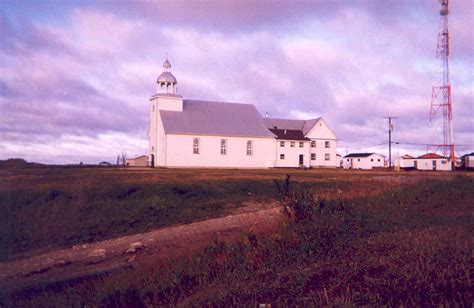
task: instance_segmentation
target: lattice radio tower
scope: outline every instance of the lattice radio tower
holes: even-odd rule
[[[436,53],[436,57],[441,60],[442,80],[442,85],[433,86],[430,113],[430,122],[431,122],[440,109],[442,111],[443,119],[443,144],[431,145],[437,147],[437,150],[441,149],[443,156],[450,158],[452,163],[454,163],[455,152],[454,148],[453,131],[452,97],[449,70],[450,38],[448,26],[449,0],[440,0],[441,5],[440,14],[440,30],[438,37]]]

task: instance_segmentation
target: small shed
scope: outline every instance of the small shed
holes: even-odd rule
[[[442,156],[435,153],[428,153],[423,155],[422,155],[417,158],[413,159],[414,167],[415,169],[420,170],[446,171],[452,171],[452,165],[448,158]]]
[[[462,163],[463,168],[469,170],[474,170],[474,152],[473,152],[469,154],[466,154],[461,157]]]
[[[344,156],[343,161],[343,168],[348,169],[362,169],[369,170],[373,168],[381,167],[385,167],[385,158],[383,155],[375,153],[352,153]]]
[[[129,167],[144,167],[149,166],[148,160],[148,156],[147,155],[143,155],[134,158],[126,159],[126,166]]]
[[[416,158],[410,155],[406,154],[397,158],[395,164],[397,166],[401,169],[414,169],[414,159]]]

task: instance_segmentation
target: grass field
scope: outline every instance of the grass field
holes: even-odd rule
[[[373,178],[379,173],[343,173],[327,170],[300,171],[296,170],[151,170],[96,168],[84,168],[39,167],[35,168],[9,169],[0,170],[0,199],[1,207],[0,230],[0,261],[24,256],[33,250],[37,253],[45,250],[71,246],[78,243],[91,242],[152,229],[225,215],[242,206],[243,202],[252,203],[275,199],[274,179],[283,179],[288,172],[292,173],[295,181],[301,182],[327,198],[340,197],[343,191],[346,196],[366,195],[373,194],[397,184],[396,182],[384,182],[383,186],[375,184]]]
[[[109,305],[247,306],[262,303],[290,306],[340,304],[374,305],[471,304],[473,299],[469,272],[472,248],[474,184],[473,177],[431,173],[350,172],[338,170],[136,170],[61,168],[0,169],[1,235],[2,260],[20,258],[36,252],[133,233],[160,227],[220,216],[239,209],[248,203],[279,199],[292,215],[286,224],[272,234],[262,235],[246,234],[236,243],[215,242],[203,251],[164,266],[122,271],[81,280],[34,288],[11,294],[3,298],[6,305]],[[289,188],[282,181],[288,172],[292,174]],[[276,190],[275,180],[280,181],[281,193]]]

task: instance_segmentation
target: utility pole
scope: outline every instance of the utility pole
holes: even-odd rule
[[[388,141],[389,147],[389,168],[391,171],[392,166],[391,151],[391,146],[392,142],[391,140],[393,127],[392,123],[392,119],[396,119],[398,117],[388,116],[386,117],[384,117],[384,119],[388,119],[389,129],[388,134],[389,132],[389,143]]]

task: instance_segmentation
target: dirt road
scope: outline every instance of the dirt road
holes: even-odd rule
[[[167,261],[204,247],[215,239],[230,241],[239,237],[245,232],[254,232],[258,233],[271,230],[276,227],[283,217],[277,203],[273,203],[270,208],[267,203],[265,209],[246,213],[238,213],[224,217],[156,230],[150,232],[126,236],[91,244],[77,245],[70,248],[55,251],[20,260],[0,263],[0,289],[5,291],[23,288],[29,286],[71,279],[114,270],[127,267],[136,267],[147,262]]]

